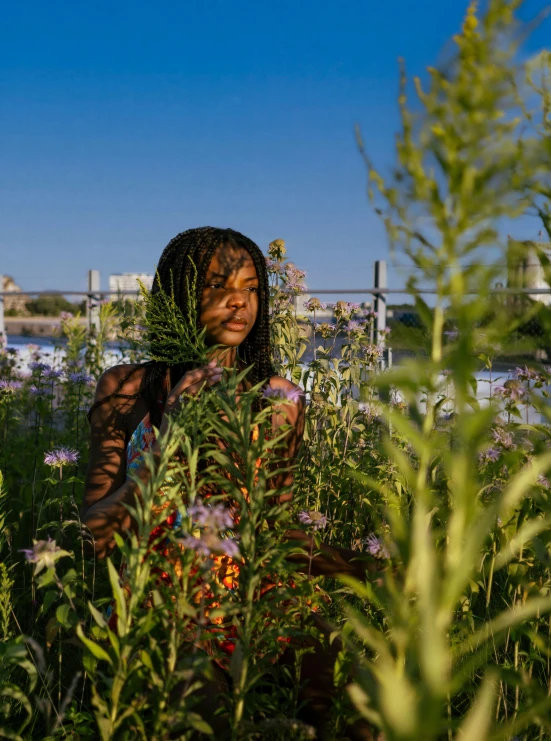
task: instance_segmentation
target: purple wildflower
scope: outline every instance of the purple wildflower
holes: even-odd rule
[[[238,557],[240,552],[238,544],[234,539],[226,538],[220,538],[212,533],[203,533],[199,539],[189,534],[180,540],[180,541],[185,548],[191,549],[206,557],[210,556],[211,554],[224,555],[230,558],[234,558]]]
[[[390,554],[388,550],[382,540],[377,537],[373,532],[365,539],[364,543],[366,547],[368,552],[374,557],[380,559],[386,559],[390,558]]]
[[[514,441],[512,433],[502,429],[498,428],[492,430],[492,435],[494,442],[498,443],[504,448],[509,450],[515,447]]]
[[[526,390],[520,381],[515,379],[509,379],[501,386],[497,386],[493,389],[496,395],[508,400],[515,402],[524,400],[526,396]]]
[[[59,378],[63,375],[63,371],[58,369],[46,368],[48,369],[45,369],[43,374],[44,378],[46,378],[54,380]]]
[[[195,503],[188,508],[188,514],[197,526],[214,531],[219,532],[232,528],[234,524],[229,510],[222,504],[210,505],[205,505],[199,498]]]
[[[388,336],[391,332],[391,331],[390,327],[385,327],[378,330],[378,334],[380,337],[384,337]]]
[[[372,405],[368,402],[358,402],[358,411],[367,417],[372,418],[375,416],[375,411]]]
[[[49,392],[48,388],[37,386],[33,384],[29,388],[29,392],[34,396],[42,396],[47,395]]]
[[[0,391],[11,392],[21,389],[22,385],[21,381],[4,380],[0,380]]]
[[[304,392],[299,387],[293,387],[288,389],[282,388],[276,388],[268,386],[263,390],[263,398],[269,398],[281,401],[285,400],[290,402],[297,403],[304,394]]]
[[[321,301],[317,298],[313,297],[304,303],[304,309],[307,311],[318,311],[323,310],[327,308],[327,304]]]
[[[499,451],[493,448],[488,448],[487,450],[483,451],[479,454],[479,459],[482,463],[491,462],[495,462],[499,459],[501,455]]]
[[[282,266],[280,262],[271,258],[267,256],[266,261],[267,270],[278,275],[282,273]]]
[[[76,450],[64,447],[60,447],[44,454],[44,463],[49,466],[61,468],[67,465],[75,464],[78,460],[79,454]]]
[[[378,316],[378,312],[371,310],[367,312],[365,316],[369,320],[376,318]]]
[[[299,513],[298,518],[301,523],[312,527],[315,532],[326,527],[329,521],[327,517],[321,513],[316,511],[308,511],[304,510]]]
[[[537,482],[538,485],[543,487],[547,489],[549,489],[551,485],[548,479],[542,475],[538,475]]]
[[[364,328],[362,324],[358,321],[354,320],[349,320],[346,326],[346,330],[348,333],[363,332]]]
[[[74,372],[69,374],[68,379],[70,382],[78,384],[89,384],[93,381],[93,377],[84,373],[80,372]]]
[[[72,312],[68,312],[62,311],[60,314],[60,318],[62,322],[67,321],[74,318],[74,314]]]
[[[306,292],[307,288],[306,284],[297,280],[288,280],[285,284],[284,288],[282,289],[284,293],[286,293],[291,296],[294,295],[298,295]]]
[[[289,262],[285,265],[284,270],[285,274],[289,280],[294,281],[298,281],[304,279],[306,275],[306,272],[298,268],[292,263]]]
[[[381,357],[383,353],[383,349],[378,345],[368,345],[364,350],[365,356],[368,363],[373,363],[377,361]]]
[[[327,339],[333,335],[336,331],[336,327],[333,323],[315,323],[315,330],[320,332],[323,339]]]
[[[514,372],[515,377],[521,381],[534,381],[538,385],[542,385],[547,383],[547,380],[544,374],[540,373],[534,369],[530,369],[526,366],[522,367],[524,368],[517,367]]]
[[[36,564],[35,575],[45,568],[51,568],[55,566],[55,561],[62,556],[70,554],[63,550],[48,536],[48,540],[33,541],[33,549],[20,549],[25,556],[27,562]]]
[[[45,363],[38,361],[32,361],[28,366],[31,371],[37,371],[40,373],[51,370],[51,366]]]

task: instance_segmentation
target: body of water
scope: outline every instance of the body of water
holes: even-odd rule
[[[44,361],[54,365],[62,359],[64,340],[58,340],[54,346],[50,338],[32,338],[21,336],[8,336],[7,347],[16,349],[22,362],[23,369],[27,366],[35,349],[38,348]],[[501,385],[512,376],[515,366],[501,363],[498,368],[490,373],[487,369],[481,370],[476,374],[477,386],[477,397],[482,405],[488,404],[488,398],[493,392],[496,386]],[[542,416],[532,408],[526,409],[519,405],[524,421],[531,424],[538,424],[542,422]],[[123,356],[119,348],[113,344],[107,354],[108,365],[115,365],[121,362]],[[549,385],[537,391],[541,395],[545,391],[551,394],[551,388]],[[394,364],[400,364],[400,355],[395,353],[393,357]],[[546,402],[551,404],[551,399]]]

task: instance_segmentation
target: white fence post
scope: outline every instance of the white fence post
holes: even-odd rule
[[[387,300],[386,293],[374,293],[374,310],[377,314],[374,321],[375,329],[375,333],[374,342],[384,348],[385,352],[384,359],[382,363],[383,367],[390,367],[392,363],[391,351],[390,348],[386,348],[386,337],[385,333],[387,322]],[[387,275],[387,264],[385,260],[379,260],[374,262],[374,288],[379,288],[384,289],[388,288]]]
[[[89,329],[95,328],[97,330],[99,327],[99,303],[102,297],[99,295],[100,287],[100,274],[99,270],[88,270],[88,292],[86,308],[86,313],[88,320],[88,325]]]
[[[0,345],[4,344],[7,338],[6,336],[4,314],[4,296],[0,294]],[[0,274],[0,293],[4,291],[4,278],[3,274]]]

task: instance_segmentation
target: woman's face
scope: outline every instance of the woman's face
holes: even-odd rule
[[[207,328],[206,338],[209,345],[219,344],[231,347],[235,347],[241,344],[253,328],[258,312],[258,292],[259,281],[252,258],[244,248],[225,245],[221,245],[214,254],[209,265],[202,294],[200,320],[201,326]]]

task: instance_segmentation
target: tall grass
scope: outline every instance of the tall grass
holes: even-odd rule
[[[286,646],[308,646],[313,614],[328,623],[338,650],[331,731],[338,740],[357,716],[363,716],[390,741],[445,739],[551,739],[550,445],[547,369],[534,365],[494,379],[486,400],[477,393],[476,374],[481,365],[491,369],[526,318],[538,314],[537,302],[496,302],[490,293],[499,266],[507,260],[503,224],[536,212],[549,232],[549,56],[518,63],[518,0],[491,0],[482,19],[471,6],[445,70],[431,68],[427,89],[415,82],[416,104],[408,104],[410,87],[403,71],[396,167],[390,175],[379,173],[365,151],[370,193],[395,249],[404,251],[418,270],[408,287],[422,321],[416,356],[387,371],[381,368],[382,344],[393,339],[375,336],[372,316],[363,316],[356,305],[339,302],[333,323],[317,322],[321,301],[310,301],[308,334],[294,312],[292,297],[302,290],[303,273],[288,260],[282,239],[269,245],[273,342],[278,372],[303,386],[308,399],[304,445],[294,466],[293,504],[278,505],[271,481],[282,466],[276,439],[267,440],[272,408],[256,411],[255,388],[234,402],[239,376],[227,373],[219,388],[198,396],[170,423],[160,460],[145,456],[151,475],[132,511],[137,527],[105,563],[86,556],[85,545],[91,538],[77,517],[87,453],[86,409],[95,380],[107,362],[106,340],[117,326],[129,361],[143,360],[136,328],[144,307],[118,303],[102,309],[99,329],[88,335],[68,317],[62,321],[68,348],[49,369],[37,353],[28,369],[14,352],[0,351],[0,547],[0,627],[0,734],[13,739],[78,738],[126,739],[213,738],[312,738],[312,729],[300,721],[298,680],[305,647],[286,666],[277,661]],[[317,548],[320,540],[368,554],[380,578],[334,580],[293,573],[284,532],[301,521],[315,533]],[[198,495],[205,486],[224,491],[239,510],[239,525],[228,539],[227,525],[198,517]],[[213,556],[230,552],[240,572],[236,590],[226,589],[220,569],[213,578]],[[75,450],[64,465],[46,466],[43,454],[63,445]],[[235,648],[230,658],[221,649],[215,627],[231,634]],[[418,286],[430,284],[438,290],[433,305],[425,304]],[[158,532],[169,511],[178,525]],[[531,408],[542,422],[529,425],[525,413]],[[313,360],[304,362],[308,342],[314,344]]]

